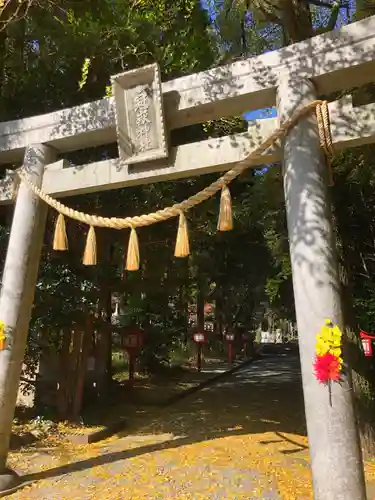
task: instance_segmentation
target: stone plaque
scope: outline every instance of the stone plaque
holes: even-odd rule
[[[116,75],[111,78],[116,110],[116,127],[120,159],[128,164],[166,158],[168,154],[164,115],[163,111],[160,73],[158,64],[153,64],[144,67]]]

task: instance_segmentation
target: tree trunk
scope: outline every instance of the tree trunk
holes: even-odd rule
[[[188,337],[189,332],[188,313],[188,290],[187,292],[188,283],[184,279],[179,288],[179,307],[181,323],[183,330],[184,334],[183,339],[185,345],[187,345],[189,336]]]
[[[6,57],[7,39],[7,35],[5,30],[1,31],[0,32],[0,117],[5,114],[5,109],[3,109],[4,103],[4,102],[1,98],[3,94],[3,89],[5,78],[5,63]]]
[[[112,310],[110,282],[104,271],[110,266],[112,254],[112,247],[109,233],[104,229],[98,233],[98,241],[100,245],[101,254],[100,295],[98,307],[99,322],[98,337],[97,362],[99,375],[98,386],[99,397],[105,396],[112,381],[112,339],[111,322]]]
[[[73,404],[72,413],[73,419],[76,420],[79,418],[82,409],[85,386],[87,371],[87,363],[90,350],[91,346],[92,334],[92,327],[91,322],[89,317],[81,336],[81,350],[79,362],[77,372],[77,378],[76,387]]]
[[[281,4],[281,20],[284,32],[285,44],[288,45],[302,41],[313,36],[314,34],[312,23],[310,8],[307,2],[299,0],[284,0]]]
[[[223,312],[222,314],[223,305],[222,288],[220,284],[221,283],[217,283],[217,287],[215,295],[216,296],[215,301],[215,325],[216,333],[220,341],[223,339]]]
[[[71,330],[62,330],[62,347],[60,353],[60,363],[59,384],[57,396],[57,408],[59,417],[62,421],[67,418],[68,410],[68,397],[67,393],[68,387],[68,374],[67,369],[69,365],[69,361],[71,340]]]
[[[197,289],[196,303],[197,317],[197,327],[199,332],[204,332],[205,324],[205,313],[204,308],[205,304],[204,285],[203,279],[201,275],[198,270]]]
[[[81,327],[76,326],[72,332],[72,350],[69,357],[67,388],[68,416],[70,420],[74,420],[73,409],[77,385],[77,381],[81,354],[82,342],[82,331]]]

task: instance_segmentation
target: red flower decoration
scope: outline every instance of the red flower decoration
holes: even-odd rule
[[[340,363],[337,357],[330,353],[327,353],[321,356],[316,356],[314,364],[314,369],[317,380],[321,383],[325,384],[330,381],[339,381],[341,368]]]

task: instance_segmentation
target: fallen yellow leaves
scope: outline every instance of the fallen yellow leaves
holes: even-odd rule
[[[130,427],[131,434],[122,434],[93,445],[78,446],[62,442],[51,445],[46,441],[43,447],[25,449],[10,456],[10,465],[21,471],[27,471],[37,482],[31,487],[10,496],[10,500],[73,500],[77,499],[106,500],[200,500],[243,500],[268,498],[274,500],[309,500],[313,499],[308,452],[308,441],[305,433],[302,396],[299,385],[293,379],[271,378],[265,385],[254,383],[253,374],[247,378],[233,377],[224,383],[205,390],[171,407],[139,415]],[[367,479],[375,479],[375,465],[370,463],[366,469]],[[281,362],[276,366],[280,371]]]
[[[92,459],[92,465],[86,472],[86,479],[93,480],[92,484],[85,485],[85,493],[89,498],[101,500],[107,498],[114,500],[172,498],[183,500],[217,498],[212,496],[222,482],[224,474],[229,473],[231,488],[235,488],[234,493],[226,492],[225,499],[248,499],[250,494],[263,498],[263,492],[271,488],[276,488],[281,499],[312,499],[310,469],[291,461],[282,452],[299,444],[304,447],[307,440],[300,436],[288,434],[287,438],[294,441],[293,445],[276,437],[272,432],[234,435],[173,447],[174,434],[146,434],[152,429],[143,428],[143,434],[122,438],[117,442],[112,439],[98,445],[74,447],[68,455],[66,447],[55,448],[53,457],[49,457],[49,463],[40,465],[37,470],[42,471],[54,466],[53,461],[67,465],[75,462]],[[123,465],[123,471],[113,470],[111,464],[95,465],[95,457],[101,457],[101,450],[115,445],[123,451],[138,450],[139,454],[129,457]],[[59,482],[59,491],[64,494],[55,498],[81,498],[82,490],[76,482],[81,482],[81,476],[74,481],[75,473],[69,476],[69,480],[64,483]],[[48,498],[38,495],[38,490],[42,492],[49,486],[49,481],[40,481],[35,486],[19,492],[10,498],[15,499]],[[156,445],[156,451],[142,454],[141,449]],[[250,489],[241,493],[240,483],[248,483]],[[11,456],[17,462],[23,453]],[[235,426],[232,430],[241,432],[241,426]],[[200,483],[199,491],[194,490],[194,484]],[[161,422],[152,422],[151,428],[158,424],[162,426]]]

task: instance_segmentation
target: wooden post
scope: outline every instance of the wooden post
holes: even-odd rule
[[[328,387],[318,383],[313,372],[316,336],[327,317],[343,328],[343,317],[338,269],[327,184],[327,167],[319,144],[316,118],[312,114],[297,124],[284,141],[284,155],[283,174],[295,304],[297,320],[306,418],[309,441],[315,500],[366,500],[363,465],[354,409],[350,369],[345,363],[342,383],[331,383],[331,402]],[[278,91],[278,112],[282,122],[300,108],[316,98],[313,85],[310,81],[285,75],[280,75]]]
[[[68,410],[68,372],[67,367],[69,367],[70,353],[70,347],[71,343],[72,333],[70,329],[64,329],[61,331],[62,339],[62,347],[60,352],[59,375],[59,386],[57,396],[57,403],[58,415],[61,420],[65,420],[67,418]]]
[[[134,384],[134,377],[135,369],[136,357],[135,353],[132,349],[128,349],[128,354],[129,372],[129,378],[128,383],[129,381],[129,386],[133,386]]]
[[[74,419],[74,402],[76,397],[77,387],[77,381],[79,374],[79,369],[81,354],[83,331],[84,326],[79,323],[73,326],[72,335],[72,349],[69,353],[69,362],[66,368],[68,373],[67,380],[67,410],[68,420],[73,421]]]
[[[228,343],[228,361],[231,366],[233,363],[233,343],[234,342],[230,341]]]
[[[197,371],[200,372],[201,372],[202,366],[202,345],[199,341],[199,343],[197,343]]]
[[[75,391],[73,405],[73,409],[72,416],[74,420],[78,420],[81,414],[83,406],[87,376],[87,366],[88,358],[90,350],[92,338],[92,331],[89,318],[83,331],[81,337],[81,344],[82,344],[80,357],[77,372],[76,386]]]
[[[0,318],[5,324],[8,330],[7,349],[0,352],[0,491],[4,491],[16,484],[17,478],[12,476],[6,469],[6,463],[22,365],[27,338],[28,329],[33,302],[47,214],[47,206],[34,195],[25,183],[21,182],[18,193],[9,240],[2,281],[2,286],[0,296]],[[44,145],[34,145],[26,147],[24,162],[25,174],[30,177],[37,186],[41,185],[45,165],[52,162],[55,158],[54,150]]]

